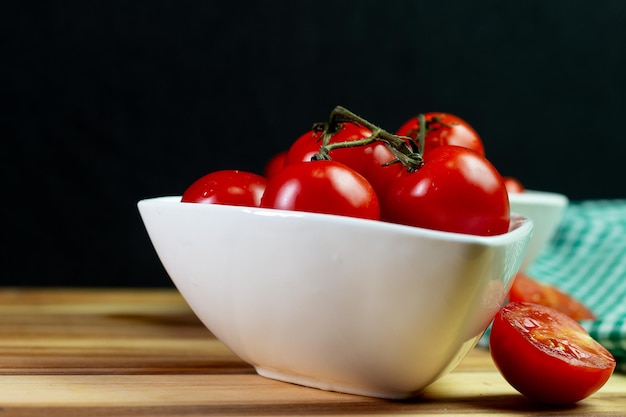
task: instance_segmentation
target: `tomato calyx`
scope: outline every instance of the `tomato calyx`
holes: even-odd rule
[[[341,106],[338,106],[333,109],[327,122],[318,122],[313,125],[313,132],[320,133],[322,143],[319,152],[313,156],[312,160],[331,160],[329,154],[333,149],[355,147],[368,145],[377,141],[383,142],[393,155],[395,159],[386,163],[385,165],[400,163],[410,172],[416,171],[424,165],[422,148],[415,151],[408,143],[415,143],[413,138],[395,135],[375,125],[345,108]],[[369,137],[358,140],[330,143],[331,137],[342,129],[345,123],[351,123],[368,128],[372,133]]]

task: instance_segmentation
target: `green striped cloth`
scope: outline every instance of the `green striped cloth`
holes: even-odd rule
[[[581,301],[595,313],[597,320],[581,322],[593,338],[609,349],[618,362],[618,371],[626,372],[626,200],[619,200],[592,200],[571,202],[565,212],[561,223],[552,240],[527,271],[528,275],[542,282],[554,285]],[[480,345],[487,346],[488,332],[481,341]]]

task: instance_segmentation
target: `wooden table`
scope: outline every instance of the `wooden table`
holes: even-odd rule
[[[594,416],[605,415],[626,416],[626,375],[616,375],[596,394],[574,406],[558,409],[533,405],[508,385],[495,369],[488,352],[477,348],[451,373],[429,387],[421,398],[411,401],[397,402],[330,392],[280,382],[258,376],[251,367],[239,359],[201,325],[174,289],[22,289],[0,288],[0,416],[102,416],[125,415],[131,416],[274,415],[369,415],[549,415],[560,414]]]

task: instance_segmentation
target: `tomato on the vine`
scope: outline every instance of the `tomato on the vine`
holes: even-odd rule
[[[509,302],[529,302],[546,306],[553,308],[561,312],[578,321],[595,319],[594,313],[582,303],[578,300],[554,286],[537,281],[524,272],[518,272],[513,282],[509,295]]]
[[[315,161],[294,163],[286,166],[269,181],[261,202],[261,207],[289,210],[303,211],[348,216],[376,220],[380,220],[380,208],[378,198],[371,184],[361,175],[347,166],[336,161],[321,160]]]
[[[453,145],[465,147],[473,150],[483,155],[485,154],[484,147],[482,140],[476,131],[469,123],[457,116],[449,113],[439,112],[428,112],[423,114],[426,123],[425,130],[425,138],[423,148],[424,155],[434,148],[445,145]],[[396,132],[397,135],[410,137],[414,139],[418,137],[420,120],[418,116],[414,116],[406,121]]]
[[[437,230],[478,235],[494,235],[506,233],[509,229],[510,211],[508,195],[501,176],[495,168],[484,156],[468,148],[447,145],[438,147],[424,154],[424,165],[415,172],[404,172],[390,184],[388,192],[381,201],[381,217],[385,220],[392,222]]]
[[[395,159],[394,155],[384,143],[379,141],[374,141],[373,143],[361,146],[332,149],[328,154],[331,159],[344,164],[353,169],[365,177],[374,188],[379,196],[384,195],[389,184],[398,174],[402,169],[401,164],[385,165]],[[322,132],[309,131],[299,137],[289,148],[285,164],[287,165],[304,161],[310,161],[313,156],[319,152],[322,144]],[[341,129],[331,137],[329,143],[334,144],[344,142],[350,142],[369,138],[372,133],[371,129],[352,123],[343,123]]]
[[[531,303],[515,302],[506,305],[497,313],[492,325],[490,336],[490,351],[494,362],[504,378],[518,391],[533,400],[544,403],[555,404],[569,404],[577,402],[591,395],[603,386],[612,374],[616,365],[616,361],[609,351],[590,336],[580,324],[566,315],[549,307]]]
[[[258,207],[268,182],[266,178],[257,174],[245,171],[235,170],[220,170],[212,172],[201,177],[192,183],[184,192],[181,199],[182,202],[203,203]]]

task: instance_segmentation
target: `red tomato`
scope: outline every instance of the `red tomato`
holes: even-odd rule
[[[276,176],[269,181],[261,202],[261,207],[341,215],[376,220],[380,220],[380,210],[378,198],[373,188],[365,178],[350,168],[336,161],[320,160],[321,161],[301,162],[285,166]]]
[[[516,178],[508,176],[504,176],[506,177],[503,177],[507,191],[510,193],[520,193],[525,191],[525,188],[523,184]]]
[[[374,188],[379,196],[384,195],[389,184],[399,173],[403,169],[401,164],[383,165],[395,159],[394,155],[383,142],[377,141],[367,145],[348,148],[338,148],[330,151],[329,156],[332,160],[342,163],[353,169],[365,177]],[[319,152],[322,143],[321,134],[309,131],[297,139],[289,149],[286,161],[286,165],[304,161],[310,161],[312,156]],[[372,133],[369,129],[352,123],[344,123],[343,128],[332,136],[330,143],[346,142],[364,139],[370,137]]]
[[[493,322],[490,337],[490,349],[493,360],[505,379],[522,394],[538,402],[554,404],[569,404],[577,402],[591,395],[604,385],[615,369],[616,361],[609,351],[592,338],[580,324],[566,315],[548,307],[530,303],[516,303],[508,304],[501,308]]]
[[[181,202],[204,203],[258,207],[267,184],[267,179],[262,176],[250,172],[235,170],[220,170],[208,174],[198,179],[185,190],[182,196]]]
[[[322,132],[318,132],[311,130],[303,134],[293,142],[287,152],[287,155],[285,161],[285,165],[290,165],[295,163],[311,161],[312,157],[319,152],[322,142]],[[347,135],[345,136],[346,140],[359,139],[363,137],[357,135],[361,132],[356,132],[357,137]]]
[[[266,164],[264,168],[264,175],[267,179],[271,178],[284,167],[287,155],[287,151],[281,151],[271,157]]]
[[[389,187],[389,191],[381,201],[381,217],[387,221],[438,230],[477,235],[493,235],[505,233],[509,230],[510,210],[508,196],[502,178],[494,167],[485,157],[470,149],[457,146],[440,146],[424,155],[424,165],[415,172],[403,172]]]
[[[519,272],[516,276],[509,294],[509,302],[529,302],[546,306],[553,308],[567,315],[575,320],[595,320],[595,315],[585,305],[568,294],[553,286],[541,283],[533,279],[523,272]]]
[[[453,145],[465,147],[473,150],[483,155],[485,154],[483,143],[479,135],[469,123],[459,117],[449,113],[435,112],[424,113],[426,124],[426,128],[425,141],[423,150],[424,154],[439,146],[446,145]],[[402,136],[407,136],[416,139],[419,131],[419,118],[415,116],[406,121],[397,131],[396,134]]]

